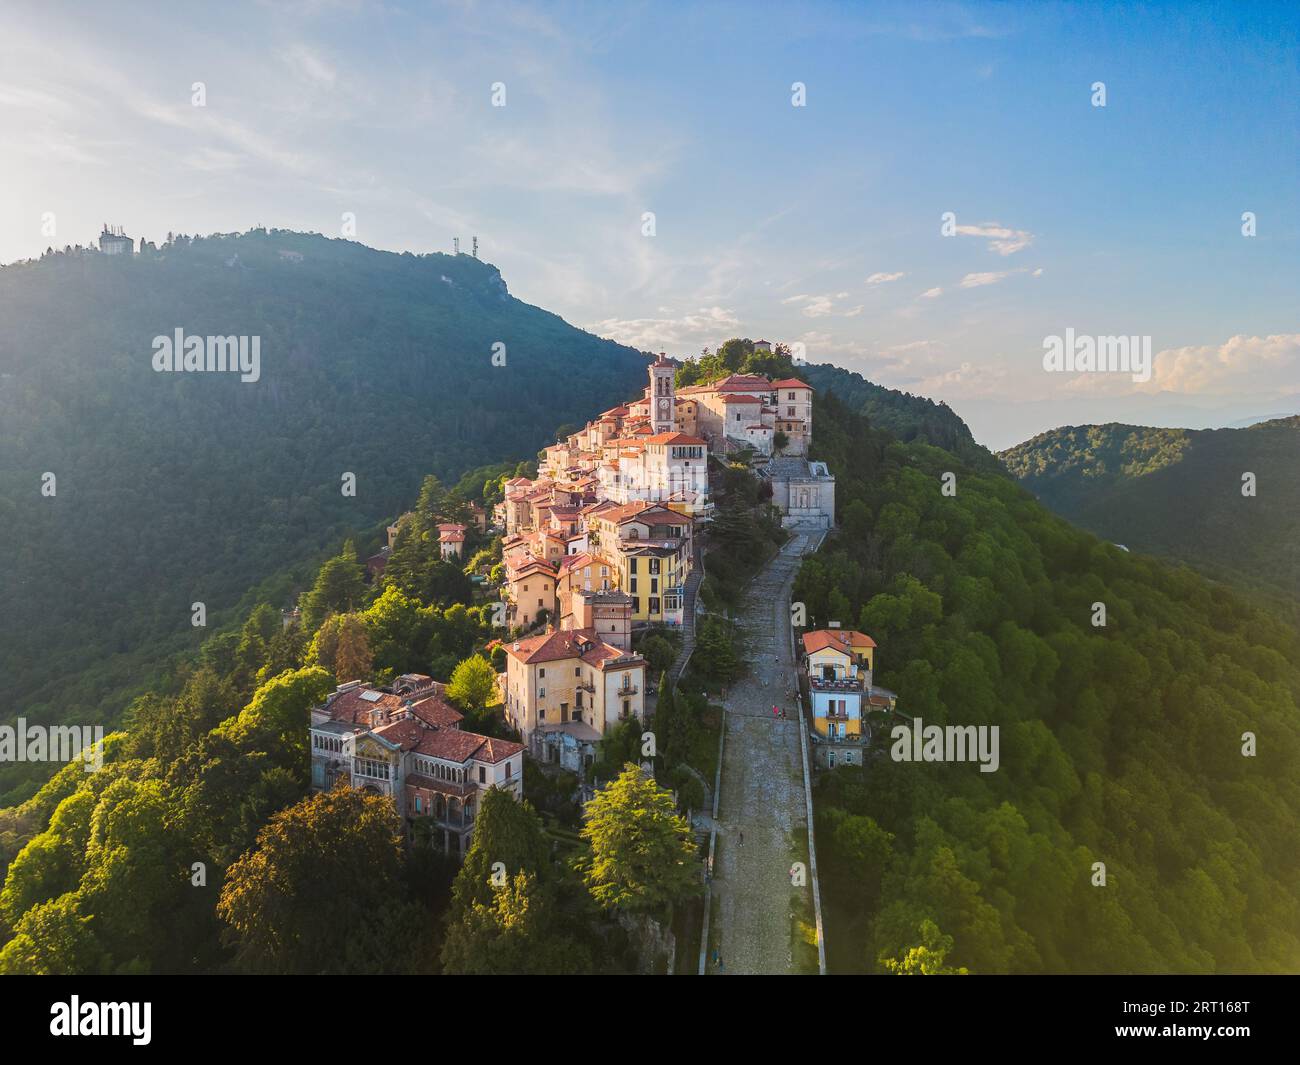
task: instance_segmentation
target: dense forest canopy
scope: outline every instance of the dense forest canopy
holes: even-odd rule
[[[969,764],[896,763],[886,754],[867,769],[837,768],[818,787],[815,802],[833,968],[843,971],[893,972],[918,950],[974,972],[1295,972],[1300,963],[1300,636],[1278,616],[1191,572],[1101,542],[1052,514],[1000,472],[989,472],[931,445],[898,443],[830,395],[816,407],[816,453],[840,473],[837,496],[842,528],[800,571],[793,594],[807,605],[812,624],[853,624],[879,641],[875,682],[899,693],[899,709],[932,724],[999,725],[1001,769],[985,774]],[[1094,887],[1096,862],[1105,862],[1108,884]],[[944,473],[956,474],[954,496],[941,492]],[[1247,732],[1258,744],[1254,757],[1243,756]],[[1095,625],[1097,602],[1106,606],[1106,625]]]
[[[1052,510],[1105,539],[1127,547],[1181,560],[1208,574],[1270,599],[1294,620],[1300,619],[1300,420],[1300,416],[1264,422],[1244,429],[1195,430],[1154,428],[1115,424],[1064,427],[1047,432],[999,454],[1007,469]],[[1253,474],[1252,494],[1243,493],[1243,475]]]

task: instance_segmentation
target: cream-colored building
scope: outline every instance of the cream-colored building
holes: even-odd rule
[[[560,629],[508,644],[503,696],[506,716],[535,757],[583,769],[594,755],[595,745],[611,727],[632,716],[644,721],[645,660],[641,656],[606,642],[592,629]]]

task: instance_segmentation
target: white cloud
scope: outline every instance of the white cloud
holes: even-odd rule
[[[1265,401],[1285,396],[1300,396],[1300,334],[1280,334],[1267,336],[1235,335],[1219,345],[1196,345],[1158,350],[1153,357],[1151,379],[1146,382],[1134,382],[1127,373],[1082,373],[1064,378],[1064,389],[1071,393],[1103,396],[1173,394],[1184,396],[1213,396],[1217,398],[1252,397]]]
[[[285,50],[281,57],[300,79],[322,86],[330,86],[336,81],[337,72],[328,62],[315,51],[306,45],[299,43]]]
[[[740,326],[740,321],[732,310],[713,305],[677,318],[608,319],[583,326],[587,330],[598,335],[641,350],[692,350],[730,338]]]
[[[886,273],[878,272],[872,274],[866,279],[865,284],[872,286],[893,282],[906,276],[905,272]]]
[[[1300,334],[1281,334],[1262,337],[1237,335],[1217,346],[1205,345],[1161,350],[1155,355],[1152,380],[1144,387],[1149,390],[1195,393],[1215,391],[1232,392],[1256,392],[1266,390],[1284,394],[1300,392]]]
[[[975,225],[956,225],[955,232],[961,236],[972,236],[990,239],[989,249],[1003,256],[1008,256],[1026,248],[1033,242],[1034,235],[1028,231],[1012,229],[995,222],[986,222]]]
[[[944,290],[941,286],[936,286],[921,293],[919,298],[924,299],[932,299],[936,298],[942,294]]]
[[[960,281],[959,287],[964,288],[981,287],[998,283],[1017,271],[1003,271],[997,272],[967,273]]]
[[[803,304],[800,311],[804,316],[812,318],[829,316],[836,313],[835,301],[847,299],[851,293],[845,292],[817,295],[801,294],[785,298],[781,302],[786,305],[793,304]],[[859,306],[852,310],[838,312],[845,316],[856,316],[863,309]]]

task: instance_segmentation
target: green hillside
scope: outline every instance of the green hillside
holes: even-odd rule
[[[982,774],[974,764],[895,763],[885,752],[866,769],[843,767],[824,777],[815,795],[816,833],[833,970],[881,972],[916,948],[944,965],[979,972],[1295,972],[1300,958],[1300,635],[1277,616],[1190,571],[1108,545],[1053,515],[1001,472],[987,473],[936,447],[899,444],[832,397],[822,397],[815,413],[819,453],[841,472],[837,493],[842,529],[802,566],[793,591],[816,627],[835,620],[870,633],[878,643],[875,682],[898,693],[898,709],[929,724],[998,725],[1001,768]],[[940,492],[945,472],[956,473],[956,495]],[[1243,756],[1243,734],[1256,736],[1257,755]],[[1095,862],[1105,862],[1107,886],[1094,886]],[[1092,624],[1098,602],[1107,606],[1106,626]]]
[[[532,457],[561,423],[582,421],[643,385],[645,359],[630,349],[599,339],[509,295],[497,268],[468,256],[392,254],[321,236],[260,231],[173,242],[133,258],[70,251],[0,269],[0,540],[6,547],[0,578],[0,667],[9,695],[3,716],[88,724],[114,720],[130,693],[168,675],[168,655],[197,647],[205,631],[190,627],[192,602],[206,603],[209,630],[263,600],[287,606],[299,580],[349,532],[371,528],[413,503],[422,476],[432,470],[450,485],[474,466]],[[158,373],[151,368],[153,337],[187,334],[260,336],[261,380],[245,384],[231,373]],[[235,610],[251,587],[274,574],[282,579]],[[7,766],[0,782],[2,796],[26,767]],[[55,497],[40,494],[45,472],[57,475]],[[342,495],[342,475],[356,474],[356,497]],[[505,344],[505,366],[492,364],[495,343]]]
[[[1202,430],[1162,429],[1113,424],[1058,428],[1000,454],[1007,469],[1052,510],[1104,539],[1141,551],[1181,560],[1211,576],[1228,580],[1276,600],[1289,599],[1291,608],[1300,598],[1300,491],[1300,416],[1238,429]],[[1243,473],[1256,474],[1256,496],[1242,496]]]
[[[866,416],[873,427],[885,430],[903,442],[920,441],[944,448],[986,468],[991,467],[988,451],[976,442],[964,421],[945,403],[878,385],[851,371],[828,363],[801,367],[799,373],[819,391],[832,391],[849,410]]]

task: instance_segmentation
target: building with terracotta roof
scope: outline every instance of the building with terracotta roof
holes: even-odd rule
[[[407,674],[387,688],[374,688],[355,680],[342,684],[312,713],[309,732],[312,790],[326,790],[342,783],[392,799],[407,827],[408,838],[415,838],[418,825],[442,852],[463,857],[469,848],[482,793],[495,786],[522,798],[524,745],[460,730],[462,715],[445,698],[444,687],[427,676]]]
[[[462,558],[467,529],[466,525],[455,523],[446,523],[438,525],[440,555],[443,560],[458,559]]]
[[[861,765],[870,740],[870,729],[865,716],[870,709],[892,711],[897,698],[892,692],[873,686],[872,675],[876,642],[868,635],[857,631],[833,627],[805,632],[801,640],[803,651],[799,680],[811,718],[814,762],[822,768],[832,768],[836,765]]]
[[[506,621],[511,628],[527,629],[540,622],[555,615],[558,574],[556,566],[550,561],[526,553],[512,556],[506,561],[506,580],[502,590],[506,601]]]
[[[505,709],[508,721],[521,735],[534,757],[581,771],[593,760],[597,742],[618,722],[633,717],[644,720],[645,659],[636,654],[606,642],[592,629],[558,629],[506,645],[507,665],[504,681]]]
[[[771,455],[774,450],[776,433],[781,432],[787,439],[781,453],[798,456],[806,454],[812,433],[812,387],[794,378],[775,381],[761,375],[731,374],[719,380],[678,390],[678,402],[689,402],[695,405],[692,415],[695,433],[707,440],[711,452],[724,455],[735,446],[752,447],[759,455]]]

